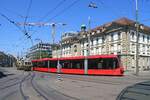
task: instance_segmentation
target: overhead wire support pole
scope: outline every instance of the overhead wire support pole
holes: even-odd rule
[[[55,40],[55,33],[56,31],[55,32],[56,25],[60,25],[64,26],[67,25],[63,23],[59,23],[55,24],[57,23],[53,23],[51,24],[52,28],[52,32],[53,44],[54,46]],[[58,80],[62,80],[61,77],[60,72],[61,74],[61,67],[59,59],[57,62],[57,74],[58,72],[57,78]],[[57,58],[59,58],[58,56],[59,54],[59,50],[58,49],[59,45],[58,48],[56,43],[56,52]],[[61,56],[61,50],[62,48],[60,44],[60,46],[60,58]]]
[[[87,36],[88,40],[87,38],[88,42],[88,47],[86,47],[86,49],[87,55],[86,53],[85,58],[84,65],[85,63],[84,67],[85,65],[84,72],[86,74],[88,74],[88,57],[90,54],[90,48],[91,50],[90,43],[90,33],[91,27],[90,29],[91,25],[91,19],[89,15],[88,20],[88,27]]]
[[[89,15],[88,20],[88,31],[86,32],[87,36],[88,41],[87,39],[88,45],[86,48],[86,53],[84,63],[84,73],[85,75],[88,74],[88,57],[90,54],[90,48],[91,50],[90,42],[91,28],[91,19]],[[98,8],[96,4],[91,2],[88,6],[90,8]]]
[[[55,23],[52,23],[52,32],[53,44],[55,43],[55,30],[56,26]]]
[[[139,45],[138,41],[139,37],[139,28],[138,15],[138,0],[135,0],[136,8],[136,52],[135,59],[136,73],[135,73],[138,77],[139,73],[139,67],[138,63],[139,55],[138,56],[139,50]]]
[[[91,49],[90,44],[90,40],[91,28],[91,17],[89,15],[88,20],[88,51],[89,49],[88,53],[88,57],[90,54],[90,47]]]

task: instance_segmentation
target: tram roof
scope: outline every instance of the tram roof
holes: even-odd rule
[[[89,59],[93,59],[96,58],[94,59],[99,58],[117,58],[119,56],[112,54],[108,55],[94,55],[86,57]]]
[[[46,61],[50,61],[48,60],[53,61],[57,61],[59,59],[57,58],[44,58],[40,59],[36,59],[31,61],[33,62],[37,62]]]
[[[91,59],[104,58],[117,58],[117,55],[110,54],[112,55],[98,55],[86,56],[88,57],[84,56],[81,56],[69,57],[55,58],[44,58],[40,59],[32,60],[32,62],[38,62],[47,61],[51,61],[64,60],[81,60],[86,58]]]

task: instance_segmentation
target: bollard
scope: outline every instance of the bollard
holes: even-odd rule
[[[59,74],[57,74],[57,79],[61,81],[62,81],[61,75]]]

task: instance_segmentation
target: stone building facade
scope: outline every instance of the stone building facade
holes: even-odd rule
[[[79,32],[73,35],[71,35],[65,38],[62,38],[61,42],[61,47],[62,49],[57,50],[53,50],[53,52],[57,52],[57,51],[61,52],[59,57],[81,56],[93,55],[110,54],[115,54],[120,56],[122,63],[125,69],[126,70],[135,71],[135,64],[136,44],[136,26],[135,28],[136,24],[135,21],[126,18],[122,18],[105,24],[88,31],[84,28]],[[139,61],[138,59],[139,64],[139,68],[141,71],[148,70],[150,69],[150,27],[143,25],[141,26],[143,27],[139,27],[139,41],[138,39],[139,45]],[[57,57],[53,54],[52,56],[55,57]]]
[[[30,49],[26,56],[28,56],[26,57],[30,59],[30,60],[44,58],[48,57],[52,57],[52,46],[54,45],[47,43],[41,43],[40,41],[40,43],[33,45]]]

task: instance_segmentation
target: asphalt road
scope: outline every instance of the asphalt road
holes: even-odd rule
[[[136,83],[150,80],[150,74],[142,76],[142,75],[138,77],[131,75],[127,75],[122,77],[102,76],[95,76],[75,75],[71,75],[63,74],[61,75],[62,81],[58,81],[57,76],[57,74],[50,73],[36,72],[29,72],[19,71],[14,68],[0,68],[0,71],[5,72],[3,73],[7,76],[0,78],[0,100],[115,100],[118,94],[127,86],[128,86],[132,85]]]
[[[0,100],[73,100],[74,98],[68,96],[58,92],[52,88],[47,88],[42,82],[42,84],[39,82],[41,77],[35,72],[30,72],[18,71],[14,69],[10,68],[3,69],[1,68],[0,70],[4,72],[5,75],[6,73],[6,77],[1,78],[0,81]],[[34,79],[37,78],[37,80]]]

